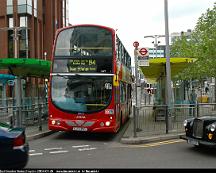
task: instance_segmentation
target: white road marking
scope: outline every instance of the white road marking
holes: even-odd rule
[[[32,152],[35,152],[35,150],[29,150],[30,154]]]
[[[32,156],[43,155],[43,153],[33,153],[29,154],[29,156]]]
[[[85,147],[89,147],[89,145],[80,145],[78,146],[71,146],[74,148],[80,148]]]
[[[81,151],[87,151],[97,149],[95,148],[84,148],[80,149],[77,150]]]
[[[70,151],[67,150],[62,150],[58,151],[54,151],[48,153],[53,154],[66,153]]]
[[[57,150],[62,150],[64,148],[61,147],[57,147],[59,148],[47,148],[43,149],[46,151]]]

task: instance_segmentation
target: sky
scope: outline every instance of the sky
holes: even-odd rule
[[[140,43],[140,47],[149,47],[153,48],[152,40],[153,42],[155,38],[144,38],[144,36],[151,35],[165,35],[164,8],[164,0],[69,0],[69,21],[72,25],[79,24],[96,24],[108,26],[117,30],[119,37],[128,51],[133,58],[134,47],[132,42],[137,41]],[[216,0],[168,0],[168,15],[169,31],[169,35],[174,32],[187,31],[188,28],[193,30],[199,17],[201,17],[202,13],[206,13],[208,8],[212,9]],[[159,38],[158,41],[161,41],[161,44],[165,44],[165,38]]]

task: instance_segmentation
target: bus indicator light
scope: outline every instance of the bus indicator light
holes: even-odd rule
[[[114,114],[114,110],[112,109],[106,109],[105,112],[105,114],[109,114],[113,115]]]

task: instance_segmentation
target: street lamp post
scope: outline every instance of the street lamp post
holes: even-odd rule
[[[21,96],[22,98],[21,89],[21,77],[17,76],[16,79],[15,88],[15,92],[16,104],[17,110],[15,126],[17,127],[21,127],[22,126],[22,122],[21,105]],[[28,29],[25,27],[11,27],[13,28],[3,27],[5,28],[0,28],[0,31],[4,31],[13,30],[14,32],[13,36],[12,34],[14,41],[14,58],[18,58],[18,53],[19,51],[18,46],[19,36],[18,32],[23,29]]]
[[[156,52],[156,59],[157,57],[157,50],[159,42],[158,43],[158,38],[163,37],[165,37],[165,35],[147,35],[149,36],[144,36],[144,38],[153,38],[156,40],[152,43],[154,43],[154,45]]]
[[[169,38],[169,33],[168,16],[168,4],[167,0],[164,0],[164,9],[165,27],[165,32],[166,50],[166,103],[167,107],[166,124],[167,122],[166,129],[166,133],[168,133],[168,129],[171,129],[172,122],[171,119],[172,118],[171,115],[171,95],[172,97],[171,92],[171,76],[170,59],[170,55]]]

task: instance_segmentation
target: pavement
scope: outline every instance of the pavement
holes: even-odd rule
[[[182,133],[172,133],[172,132],[168,134],[157,135],[151,134],[153,135],[146,135],[141,131],[136,133],[136,137],[133,133],[130,133],[134,130],[132,130],[133,126],[133,120],[131,117],[128,122],[125,125],[122,130],[123,132],[123,134],[120,140],[120,143],[125,144],[141,144],[154,142],[168,140],[174,139],[178,139],[181,137],[179,136],[185,135]],[[47,121],[46,121],[42,124],[41,128],[37,125],[31,126],[27,126],[26,128],[26,132],[27,140],[29,141],[41,138],[52,134],[56,132],[54,132],[49,130]],[[142,133],[141,135],[138,133]],[[128,135],[129,134],[131,135]]]
[[[133,128],[133,120],[131,117],[130,119],[125,126],[125,130],[121,138],[120,142],[123,144],[143,144],[148,143],[161,141],[175,139],[180,139],[181,136],[185,134],[183,133],[176,133],[176,131],[171,131],[167,134],[157,134],[146,132],[142,130],[138,130],[135,134]]]
[[[37,125],[33,124],[35,125],[30,125],[25,127],[25,131],[27,138],[28,142],[29,141],[41,138],[52,134],[56,132],[54,132],[49,130],[48,127],[48,122],[46,121],[45,120],[42,124],[42,126]]]

